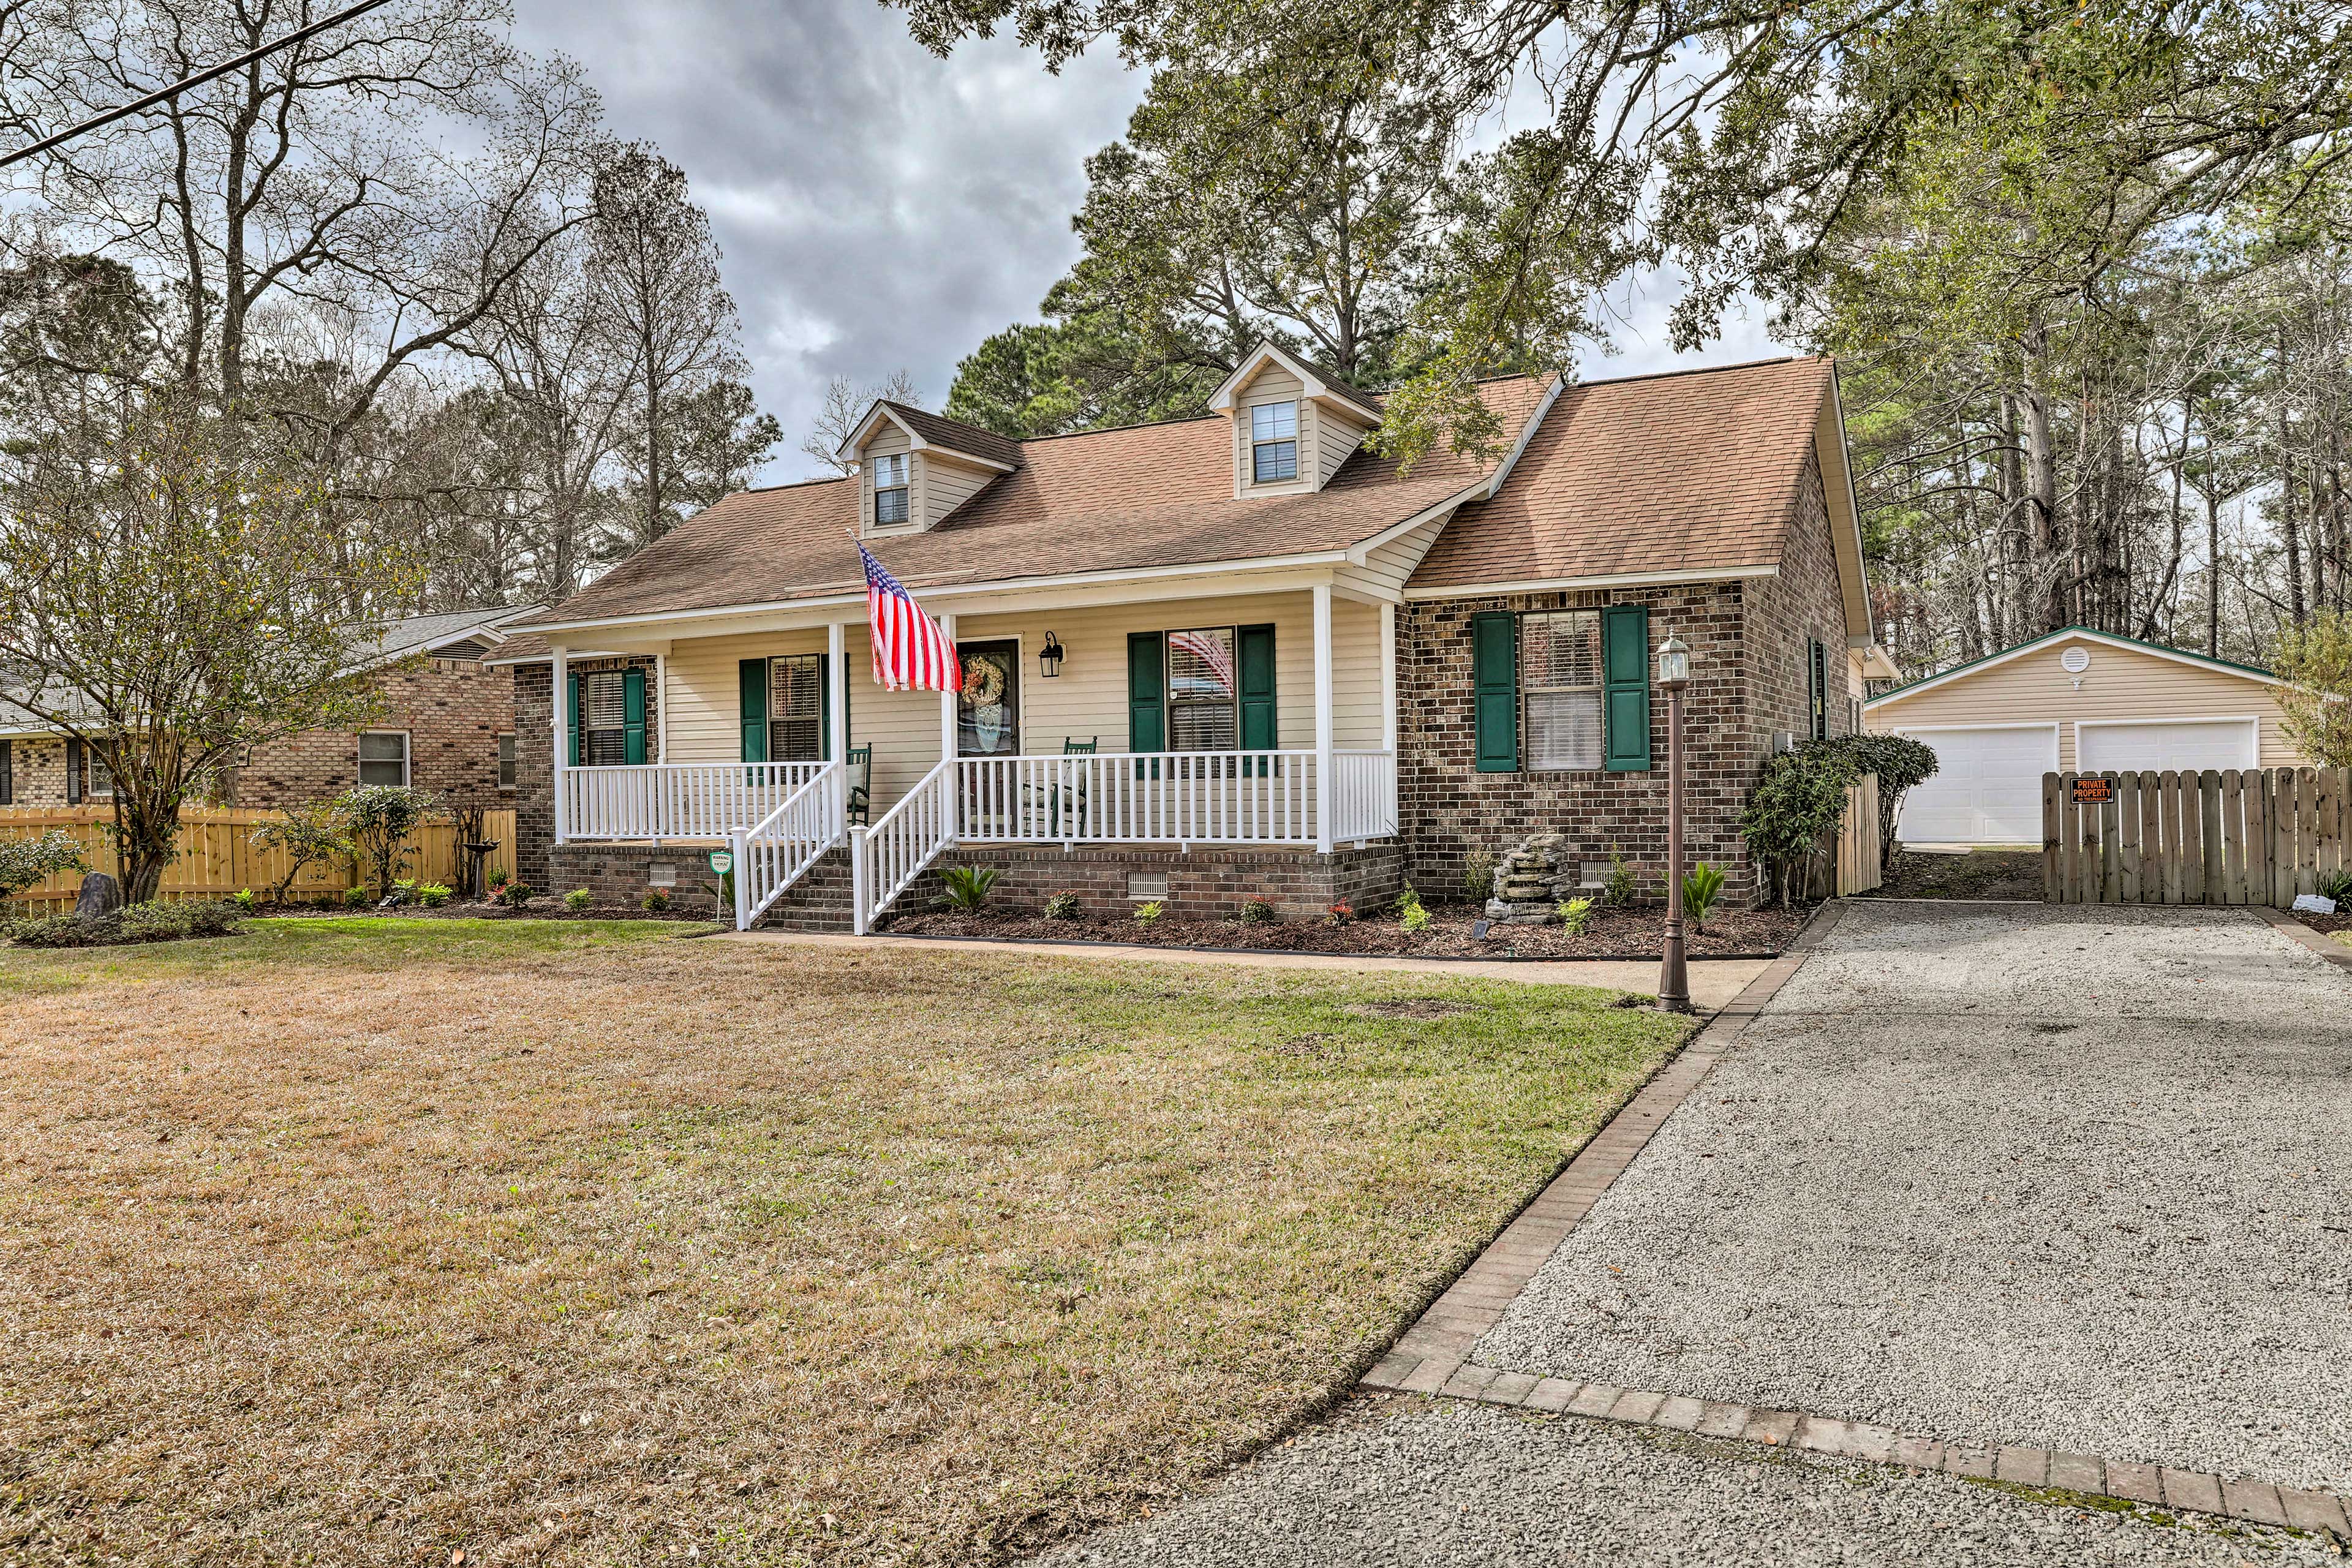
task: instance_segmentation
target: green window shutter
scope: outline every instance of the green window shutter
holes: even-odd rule
[[[566,730],[568,738],[566,747],[567,765],[575,767],[583,765],[583,739],[580,726],[581,677],[576,673],[568,673],[565,698]]]
[[[1166,706],[1163,634],[1158,632],[1129,634],[1128,647],[1129,684],[1129,751],[1140,752],[1158,752],[1166,750]]]
[[[1271,751],[1279,747],[1274,626],[1268,625],[1239,626],[1236,631],[1239,690],[1239,744],[1244,751]],[[1261,758],[1256,767],[1263,777],[1266,760]]]
[[[1517,616],[1509,612],[1487,612],[1475,615],[1472,621],[1474,702],[1476,742],[1476,772],[1516,772],[1519,769]]]
[[[1606,732],[1605,768],[1612,772],[1649,771],[1652,766],[1650,699],[1648,607],[1641,605],[1611,605],[1601,611]]]
[[[643,765],[646,760],[646,671],[641,668],[633,668],[625,672],[625,760],[630,765]]]
[[[0,738],[0,805],[13,805],[13,749],[11,741]]]
[[[767,714],[768,710],[768,661],[761,658],[739,661],[740,711],[741,762],[768,762]]]
[[[831,711],[830,654],[822,653],[817,656],[820,705],[819,758],[823,761],[831,761]]]
[[[1826,645],[1819,639],[1809,639],[1808,678],[1810,693],[1809,717],[1811,737],[1816,740],[1827,739],[1827,669]]]
[[[83,798],[83,742],[69,738],[66,742],[66,798],[69,804],[79,804]]]

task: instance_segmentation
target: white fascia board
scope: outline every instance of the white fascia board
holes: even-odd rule
[[[1566,375],[1556,374],[1549,387],[1524,426],[1517,440],[1487,481],[1487,493],[1491,495],[1498,492],[1567,384]]]
[[[1234,372],[1213,392],[1207,405],[1213,412],[1230,414],[1239,393],[1270,361],[1279,365],[1301,382],[1305,396],[1317,401],[1339,404],[1366,416],[1366,423],[1378,424],[1381,416],[1379,410],[1352,393],[1332,387],[1315,369],[1274,343],[1263,342],[1244,357]]]
[[[845,462],[860,462],[860,453],[877,422],[886,421],[899,429],[908,439],[911,450],[936,452],[962,462],[1000,473],[1013,472],[1013,466],[963,450],[929,442],[884,404],[877,402],[852,430],[835,454],[836,459]]]
[[[1484,499],[1491,493],[1494,481],[1491,476],[1475,482],[1452,497],[1444,500],[1349,548],[1344,556],[1349,563],[1360,566],[1366,564],[1370,554],[1428,522],[1446,514],[1473,500]]]
[[[2079,639],[2127,652],[2137,653],[2210,672],[2237,677],[2267,687],[2274,686],[2294,689],[2313,689],[2267,674],[2080,627],[2068,627],[2036,637],[2002,652],[1972,661],[1945,673],[1865,701],[1865,708],[1899,702],[2067,640]]]
[[[1750,580],[1778,576],[1780,569],[1777,563],[1697,571],[1679,570],[1509,581],[1453,585],[1407,586],[1403,595],[1410,600],[1431,600],[1523,593],[1566,591]]]
[[[1275,557],[921,586],[906,584],[919,604],[934,599],[1023,593],[1066,587],[1089,587],[1192,577],[1246,576],[1296,568],[1343,564],[1348,561],[1344,550]],[[522,629],[553,639],[565,632],[610,631],[719,619],[731,619],[851,607],[863,611],[867,601],[862,587],[852,593],[845,583],[841,592],[773,601],[544,624]],[[1252,591],[1237,584],[1232,592]]]
[[[1865,542],[1860,522],[1858,498],[1853,487],[1849,449],[1843,422],[1842,400],[1835,361],[1830,364],[1830,405],[1836,438],[1836,452],[1852,532],[1859,595],[1865,631],[1871,642],[1876,642],[1874,613],[1870,603]]]

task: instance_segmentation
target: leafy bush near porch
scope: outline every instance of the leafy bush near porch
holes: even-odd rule
[[[89,869],[79,841],[64,832],[53,829],[37,837],[0,841],[0,899],[11,897],[60,871]]]
[[[1874,773],[1878,780],[1882,870],[1892,866],[1895,848],[1895,820],[1904,792],[1937,774],[1940,761],[1931,746],[1906,737],[1880,734],[1859,734],[1810,743],[1824,752],[1843,758],[1850,767],[1849,779]]]
[[[940,872],[944,890],[932,900],[935,906],[954,909],[964,913],[976,913],[982,909],[1001,874],[997,868],[981,866],[947,867]]]

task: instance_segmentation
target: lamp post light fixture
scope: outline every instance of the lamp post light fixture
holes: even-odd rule
[[[1658,683],[1667,697],[1668,800],[1667,915],[1657,996],[1660,1010],[1688,1014],[1693,1011],[1688,986],[1684,928],[1683,881],[1684,871],[1682,720],[1682,699],[1690,679],[1690,651],[1679,638],[1670,636],[1658,653]]]
[[[1048,630],[1039,654],[1042,678],[1054,679],[1059,676],[1066,652],[1053,632]]]

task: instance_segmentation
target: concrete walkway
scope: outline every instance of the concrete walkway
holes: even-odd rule
[[[1570,984],[1655,994],[1658,963],[1646,961],[1524,961],[1432,960],[1403,957],[1275,952],[1211,952],[1137,944],[1066,943],[887,936],[862,937],[756,930],[749,932],[729,932],[709,940],[889,950],[921,949],[971,952],[982,952],[1123,962],[1181,963],[1356,972],[1402,972],[1548,984]],[[1688,966],[1693,1005],[1704,1012],[1718,1011],[1769,966],[1770,960],[1693,960]]]

